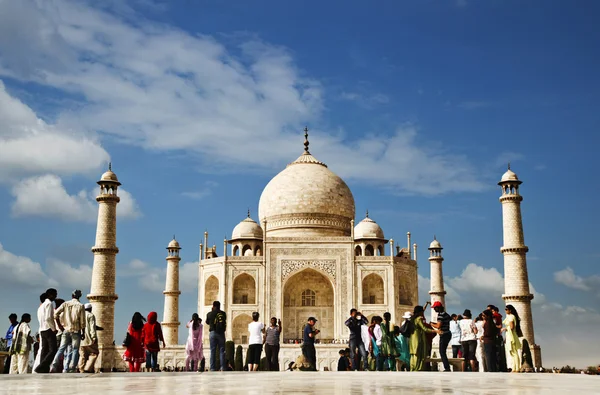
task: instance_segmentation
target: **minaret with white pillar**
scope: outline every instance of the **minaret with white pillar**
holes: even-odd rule
[[[167,248],[168,254],[166,258],[167,264],[166,284],[164,293],[165,297],[163,323],[162,321],[164,339],[167,346],[173,346],[178,344],[178,333],[180,324],[178,314],[180,289],[179,288],[179,273],[180,253],[181,247],[173,235],[173,240],[169,243]]]
[[[532,357],[535,367],[541,367],[541,348],[535,343],[531,305],[532,295],[530,291],[526,258],[528,248],[524,243],[524,237],[521,212],[521,203],[523,199],[519,192],[519,187],[522,183],[511,169],[509,163],[508,168],[498,184],[502,190],[502,194],[499,199],[502,204],[503,224],[503,246],[500,250],[504,256],[504,279],[505,291],[503,298],[506,304],[513,304],[521,319],[521,327],[523,334],[523,338],[527,340],[531,349]]]
[[[97,183],[100,187],[100,192],[96,199],[99,205],[95,244],[91,250],[94,255],[90,293],[86,296],[93,307],[93,312],[96,318],[97,325],[103,328],[103,331],[98,331],[98,343],[100,351],[98,362],[102,368],[109,369],[114,366],[113,353],[108,350],[114,350],[114,310],[115,302],[118,298],[116,291],[116,255],[119,251],[116,245],[116,208],[120,200],[117,191],[121,184],[109,163],[108,169]]]
[[[430,289],[429,293],[431,297],[431,302],[432,306],[437,300],[445,306],[445,298],[446,292],[444,288],[443,272],[442,265],[444,260],[442,256],[442,250],[443,248],[435,236],[429,247],[430,254],[429,258],[430,266]],[[437,313],[431,308],[431,322],[437,322]]]

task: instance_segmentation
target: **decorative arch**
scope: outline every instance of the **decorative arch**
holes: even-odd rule
[[[379,245],[377,248],[377,256],[384,256],[384,249],[383,245]]]
[[[251,246],[246,244],[246,245],[243,246],[242,251],[242,256],[251,256],[253,255],[253,251]]]
[[[255,279],[250,275],[246,273],[243,273],[235,277],[233,284],[233,304],[256,304],[256,286]]]
[[[217,278],[212,274],[205,282],[205,291],[204,289],[205,295],[204,300],[205,306],[211,306],[214,301],[218,300],[219,290],[219,282]]]
[[[306,268],[290,276],[283,286],[283,308],[282,321],[286,323],[283,329],[283,340],[302,340],[302,332],[309,316],[314,316],[319,320],[317,328],[321,330],[320,339],[323,342],[334,339],[334,324],[335,310],[334,288],[330,279],[324,274],[312,268]]]
[[[382,277],[375,273],[371,273],[364,278],[362,282],[362,304],[384,304],[384,283]]]
[[[362,247],[359,245],[358,244],[355,248],[355,256],[362,256]]]
[[[374,249],[373,245],[369,244],[367,244],[365,248],[365,256],[374,256]]]
[[[232,255],[234,256],[238,256],[240,255],[240,251],[239,246],[235,245],[233,248],[233,250]]]
[[[261,246],[256,246],[255,248],[254,255],[257,256],[262,256],[262,251],[260,247]]]
[[[232,331],[233,341],[237,344],[249,344],[249,337],[248,324],[252,322],[252,319],[250,315],[244,313],[237,316],[232,320]]]

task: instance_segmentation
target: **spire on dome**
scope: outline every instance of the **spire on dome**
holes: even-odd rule
[[[111,171],[112,171],[112,162],[109,162],[108,166],[108,170]]]
[[[508,164],[508,170],[511,170],[511,165],[509,161]]]
[[[369,212],[367,208],[366,213],[366,218],[369,218]]]
[[[309,149],[308,133],[308,129],[305,125],[304,132],[305,132],[304,135],[305,139],[304,144],[304,154],[308,155],[310,154]]]
[[[248,207],[247,214],[247,218],[250,218],[251,217],[250,213],[250,209]]]

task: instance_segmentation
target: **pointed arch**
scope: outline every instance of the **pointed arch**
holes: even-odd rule
[[[247,244],[243,246],[242,251],[242,256],[251,256],[253,255],[253,251],[251,246]]]
[[[235,245],[233,248],[232,255],[234,256],[238,256],[240,255],[240,251],[239,246]]]
[[[362,247],[359,245],[358,244],[355,248],[355,256],[362,256]]]
[[[371,273],[364,278],[362,282],[362,304],[384,304],[384,283],[382,277],[375,273]]]
[[[205,282],[204,293],[205,291],[204,302],[205,306],[211,306],[214,301],[218,300],[219,290],[219,282],[217,278],[212,274]]]
[[[374,249],[373,245],[369,244],[367,244],[365,248],[365,256],[374,256]]]
[[[243,273],[235,277],[233,284],[233,304],[256,304],[256,284],[254,278],[250,275],[246,273]]]

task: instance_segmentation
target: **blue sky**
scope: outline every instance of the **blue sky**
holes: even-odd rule
[[[408,230],[420,247],[421,293],[424,299],[429,277],[426,248],[435,233],[443,245],[450,310],[482,309],[488,301],[500,304],[502,267],[501,209],[496,184],[509,162],[523,181],[523,213],[530,279],[535,290],[534,315],[537,340],[542,345],[545,365],[598,363],[599,346],[586,341],[600,322],[597,232],[596,180],[600,90],[598,47],[600,36],[594,18],[600,7],[593,1],[579,1],[576,7],[557,1],[390,1],[368,6],[361,2],[111,1],[98,8],[91,1],[0,1],[0,266],[2,271],[0,315],[35,311],[37,295],[51,283],[65,296],[76,286],[89,291],[96,215],[95,183],[110,161],[123,184],[118,227],[117,340],[134,310],[162,312],[166,245],[174,233],[183,246],[181,313],[187,317],[196,311],[198,245],[206,228],[221,255],[223,240],[250,209],[255,220],[260,193],[269,180],[302,152],[302,127],[310,126],[311,152],[347,181],[355,196],[358,221],[367,209],[389,236],[404,244]]]

